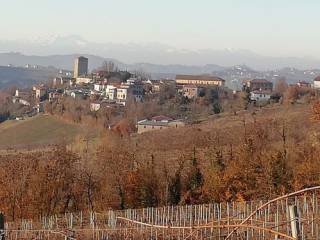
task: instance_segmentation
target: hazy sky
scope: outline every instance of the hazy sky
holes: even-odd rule
[[[46,39],[53,35],[65,36],[70,35],[79,35],[90,41],[124,43],[131,42],[140,43],[157,42],[180,48],[201,49],[205,48],[218,49],[230,48],[251,50],[261,54],[273,56],[311,56],[318,57],[320,53],[320,33],[319,29],[320,19],[320,0],[315,0],[1,0],[0,17],[0,39]]]

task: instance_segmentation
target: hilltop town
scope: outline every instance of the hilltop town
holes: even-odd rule
[[[112,61],[102,63],[100,67],[89,73],[88,67],[89,59],[81,56],[75,59],[73,72],[61,72],[52,79],[35,85],[31,88],[18,88],[14,90],[12,96],[6,95],[6,108],[2,109],[2,120],[10,119],[21,120],[44,113],[58,116],[79,124],[85,122],[84,116],[97,120],[101,127],[109,129],[120,129],[128,134],[164,129],[170,127],[181,127],[206,118],[211,115],[229,112],[236,113],[243,110],[258,108],[272,104],[287,101],[300,101],[305,96],[314,96],[320,87],[320,80],[317,76],[312,83],[302,79],[294,84],[288,84],[285,79],[280,77],[274,82],[263,79],[248,79],[242,80],[241,90],[233,90],[227,87],[224,79],[210,74],[199,75],[176,75],[175,79],[152,80],[150,75],[144,72],[121,70]],[[121,125],[124,119],[128,120],[125,127]]]

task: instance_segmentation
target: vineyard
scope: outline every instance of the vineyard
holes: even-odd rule
[[[37,220],[22,220],[13,223],[9,222],[4,224],[4,232],[5,238],[10,240],[17,239],[90,239],[94,240],[121,239],[176,239],[180,240],[187,239],[299,239],[320,239],[319,227],[320,223],[320,208],[319,204],[320,196],[317,191],[320,187],[314,187],[283,196],[270,201],[237,202],[213,204],[178,206],[169,206],[157,208],[131,209],[117,211],[109,210],[103,213],[90,212],[70,213],[60,215],[41,217]]]

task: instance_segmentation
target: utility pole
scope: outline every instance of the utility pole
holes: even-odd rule
[[[298,240],[300,240],[302,239],[301,236],[299,220],[298,209],[296,205],[291,205],[293,206],[289,206],[289,211],[291,226],[292,237],[293,237]]]

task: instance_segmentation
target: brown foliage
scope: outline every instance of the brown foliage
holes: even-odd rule
[[[263,110],[254,115],[232,116],[213,120],[205,124],[190,126],[184,128],[159,131],[132,137],[122,137],[111,131],[106,131],[103,138],[96,149],[86,141],[84,148],[73,146],[75,153],[61,145],[52,150],[4,154],[0,156],[0,175],[2,176],[0,186],[0,208],[12,219],[32,217],[69,211],[90,210],[103,211],[110,207],[115,208],[158,206],[168,204],[199,203],[217,201],[264,199],[305,187],[319,184],[320,165],[318,159],[320,148],[319,125],[309,121],[310,107],[293,105],[288,108]]]

